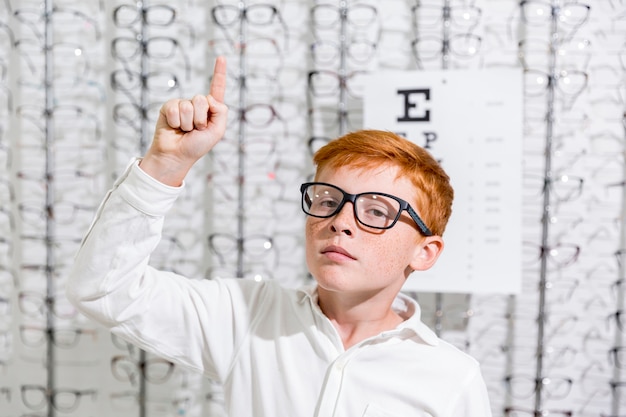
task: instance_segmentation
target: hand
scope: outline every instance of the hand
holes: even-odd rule
[[[227,106],[223,103],[226,83],[226,61],[224,57],[218,57],[216,61],[209,96],[197,95],[190,100],[174,99],[168,101],[161,107],[155,130],[153,142],[139,165],[147,173],[159,181],[172,186],[179,186],[194,163],[211,150],[223,136],[226,128],[227,114]]]

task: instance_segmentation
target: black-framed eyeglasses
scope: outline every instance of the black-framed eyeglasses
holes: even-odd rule
[[[320,218],[328,218],[334,216],[342,209],[346,202],[353,203],[354,214],[357,221],[365,226],[377,229],[389,229],[393,227],[400,217],[402,211],[406,210],[410,216],[415,222],[420,232],[425,236],[432,236],[433,234],[409,203],[393,195],[377,192],[370,192],[354,194],[350,194],[336,186],[321,182],[309,182],[301,185],[302,201],[302,209],[308,215]]]

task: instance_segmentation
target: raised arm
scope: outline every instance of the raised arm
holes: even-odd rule
[[[214,375],[220,375],[228,365],[237,336],[222,311],[232,311],[228,290],[218,283],[207,280],[188,279],[170,272],[159,271],[148,265],[150,257],[160,240],[165,216],[182,191],[181,183],[194,163],[213,148],[222,137],[226,128],[227,107],[223,104],[225,85],[225,60],[218,58],[210,91],[206,96],[196,96],[190,100],[170,100],[162,106],[151,146],[137,168],[136,161],[123,173],[106,196],[82,242],[67,280],[67,297],[83,314],[106,327],[119,336],[145,349],[192,368]]]

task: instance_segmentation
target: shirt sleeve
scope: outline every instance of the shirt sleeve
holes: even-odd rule
[[[187,368],[202,372],[215,379],[222,380],[227,373],[236,349],[248,330],[250,318],[249,304],[259,290],[247,285],[233,285],[226,280],[192,280],[170,272],[158,271],[148,265],[150,255],[160,241],[164,217],[182,191],[182,187],[170,187],[155,180],[138,167],[138,162],[134,161],[106,195],[77,253],[66,286],[67,297],[84,315],[109,329],[117,335],[141,348],[173,361]]]
[[[475,372],[470,374],[465,391],[460,396],[450,417],[491,417],[492,413],[486,385],[480,370],[480,366],[475,366]]]

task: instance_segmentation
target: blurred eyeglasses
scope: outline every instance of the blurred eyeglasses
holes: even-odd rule
[[[167,381],[173,373],[175,367],[173,363],[162,358],[155,357],[147,359],[143,361],[134,361],[130,356],[116,355],[111,360],[111,370],[115,378],[121,381],[127,381],[136,386],[139,382],[138,377],[141,376],[151,383],[157,384],[161,384]]]
[[[271,271],[261,268],[252,268],[242,271],[240,279],[242,278],[259,282],[261,281],[274,280],[274,275]],[[205,277],[209,279],[237,278],[237,271],[231,268],[219,267],[213,267],[206,270]]]
[[[586,38],[581,38],[569,39],[563,42],[551,43],[542,39],[532,38],[529,38],[518,41],[518,56],[524,68],[527,69],[547,67],[552,54],[554,54],[559,65],[585,68],[591,57],[591,41]]]
[[[227,83],[232,83],[240,88],[245,89],[247,98],[251,101],[256,101],[269,102],[275,99],[282,97],[284,87],[279,81],[279,73],[274,74],[267,70],[255,69],[254,71],[243,74],[237,74],[230,71],[227,73],[228,79]],[[238,90],[234,93],[239,94]]]
[[[523,244],[523,255],[526,265],[537,265],[542,257],[545,256],[550,264],[554,265],[557,269],[561,269],[571,265],[578,260],[581,249],[579,245],[571,243],[560,242],[550,246],[546,247],[530,242],[525,241]]]
[[[29,409],[38,410],[44,408],[47,404],[51,404],[56,410],[65,413],[70,413],[76,410],[80,403],[81,398],[88,396],[95,401],[96,395],[96,390],[81,390],[60,388],[56,388],[51,393],[45,386],[37,385],[27,384],[20,387],[23,402]]]
[[[113,12],[113,21],[116,26],[122,28],[128,28],[133,26],[140,21],[151,26],[169,26],[176,20],[176,9],[168,5],[152,5],[145,7],[142,2],[138,2],[135,6],[128,4],[118,5]]]
[[[535,410],[513,407],[508,407],[504,409],[505,417],[565,417],[573,417],[573,411],[567,410]]]
[[[53,6],[51,14],[47,15],[43,8],[30,8],[26,7],[17,9],[13,12],[14,18],[29,27],[38,39],[42,40],[45,37],[41,30],[45,19],[49,19],[54,23],[55,27],[77,27],[93,29],[96,40],[100,39],[101,34],[97,20],[82,11],[76,9],[56,6]]]
[[[317,97],[321,97],[334,96],[339,94],[341,90],[345,90],[353,97],[358,98],[362,97],[364,86],[365,88],[364,76],[369,73],[366,71],[354,71],[345,75],[329,70],[316,70],[308,72],[308,80],[309,88],[312,94]]]
[[[54,130],[54,135],[56,143],[64,143],[73,140],[66,128],[66,123],[72,123],[73,127],[72,131],[79,131],[88,138],[87,142],[93,143],[97,141],[101,138],[102,132],[100,121],[95,113],[89,111],[83,106],[71,104],[57,104],[48,109],[38,105],[23,104],[18,107],[16,111],[17,115],[21,120],[29,122],[30,126],[34,126],[44,135],[46,131],[46,120],[53,120]],[[44,146],[44,138],[40,139],[40,146]],[[26,140],[23,144],[30,144]],[[30,137],[28,141],[33,140]]]
[[[214,6],[211,10],[211,15],[216,25],[226,29],[234,26],[238,24],[246,23],[253,26],[257,26],[266,27],[278,23],[284,34],[285,46],[289,41],[288,28],[282,17],[279,9],[275,6],[271,4],[258,3],[245,6],[239,6],[223,4]]]
[[[162,36],[158,36],[143,40],[132,37],[117,37],[112,40],[112,52],[114,57],[123,61],[127,61],[137,57],[144,53],[150,58],[163,59],[171,59],[175,54],[177,49],[182,48],[179,42],[173,38]]]
[[[320,4],[314,5],[311,9],[311,13],[313,24],[317,27],[326,29],[335,27],[339,24],[341,20],[344,20],[354,27],[363,28],[372,24],[378,19],[378,11],[375,6],[367,4],[361,4],[357,3],[346,7],[340,7],[330,4]]]
[[[550,22],[553,17],[556,17],[558,23],[570,27],[577,27],[586,22],[589,17],[590,11],[590,6],[576,1],[566,1],[558,5],[554,5],[550,2],[535,0],[524,0],[519,3],[522,11],[522,18],[525,23],[534,26],[544,25]]]
[[[279,9],[273,5],[269,4],[253,4],[243,7],[232,5],[223,4],[215,6],[211,10],[211,14],[215,23],[220,26],[227,27],[238,23],[243,20],[252,25],[265,26],[273,24],[277,22],[284,25]]]
[[[169,72],[157,71],[146,73],[140,73],[124,69],[120,69],[112,72],[110,77],[113,90],[127,92],[132,92],[142,88],[154,93],[170,93],[175,90],[180,88],[179,81],[175,74]]]
[[[118,103],[113,106],[113,119],[118,125],[131,127],[137,131],[141,131],[141,125],[142,121],[156,122],[162,102],[156,101],[143,106],[135,103]]]
[[[436,27],[446,22],[452,26],[459,28],[459,30],[469,31],[473,28],[480,22],[482,11],[478,6],[460,4],[452,6],[443,6],[432,4],[423,4],[418,0],[418,4],[412,6],[411,10],[415,27],[418,31],[427,28],[425,29]]]
[[[226,265],[226,257],[237,252],[242,253],[251,259],[257,259],[265,257],[268,253],[274,249],[274,244],[271,236],[260,234],[253,234],[242,237],[238,237],[232,234],[222,233],[214,233],[208,236],[209,247],[220,259],[222,265]]]
[[[513,397],[519,399],[526,399],[532,397],[538,389],[545,393],[545,398],[556,400],[568,398],[573,382],[572,378],[562,376],[548,377],[542,377],[538,378],[527,375],[508,375],[505,380],[509,394]]]
[[[578,351],[570,346],[557,347],[545,346],[541,350],[535,345],[503,345],[501,349],[503,353],[510,354],[513,361],[519,365],[524,365],[538,360],[537,358],[542,357],[544,361],[544,366],[551,369],[556,368],[566,368],[572,365],[575,361],[577,357]]]
[[[321,65],[335,64],[344,51],[347,57],[355,62],[362,64],[366,63],[374,57],[378,46],[377,42],[371,41],[364,38],[353,39],[348,42],[340,43],[328,40],[317,40],[311,44],[311,50],[314,61]]]
[[[535,96],[544,94],[549,87],[556,87],[562,93],[569,96],[577,96],[584,90],[587,85],[588,79],[588,75],[586,72],[572,69],[563,69],[556,71],[553,75],[540,70],[528,69],[524,71],[524,83],[525,93],[529,96]]]
[[[564,202],[571,201],[581,196],[583,189],[584,179],[577,176],[572,176],[564,174],[556,175],[552,178],[547,178],[542,175],[528,173],[524,175],[523,184],[525,188],[525,196],[528,198],[538,197],[544,194],[547,189],[553,194],[557,202]]]
[[[76,317],[78,314],[77,310],[65,299],[59,296],[49,297],[42,293],[34,291],[20,291],[18,294],[18,305],[21,312],[28,317],[37,318],[44,317],[49,310],[57,317],[63,319],[70,319]]]
[[[233,108],[229,111],[227,126],[233,126],[238,122],[242,122],[253,128],[265,128],[271,125],[275,121],[280,121],[284,123],[284,121],[273,105],[266,103],[255,103],[239,109]]]
[[[263,137],[248,137],[243,143],[225,138],[218,143],[210,154],[209,157],[219,163],[221,167],[227,169],[232,166],[233,162],[237,160],[240,155],[244,155],[245,159],[244,163],[246,167],[257,167],[271,162],[276,153],[277,142],[275,138],[270,139]]]
[[[24,38],[17,40],[15,46],[19,54],[23,59],[31,74],[37,75],[45,66],[43,62],[44,52],[47,48],[52,54],[52,58],[55,63],[52,78],[55,79],[71,77],[76,78],[82,78],[86,77],[91,68],[88,56],[88,50],[81,44],[70,42],[57,42],[46,48],[37,41],[33,39]]]
[[[317,126],[325,135],[334,136],[339,136],[348,129],[357,129],[362,126],[362,110],[358,108],[343,109],[335,107],[323,106],[315,106],[308,109],[309,122],[314,132],[317,131]],[[329,129],[336,129],[336,134],[329,133]]]
[[[51,328],[35,325],[20,325],[19,329],[21,339],[25,346],[34,348],[42,346],[49,341],[56,347],[68,349],[77,346],[81,336],[86,335],[91,336],[91,339],[95,341],[97,337],[97,330],[76,328]]]
[[[253,37],[241,42],[222,38],[212,39],[208,41],[208,45],[213,54],[217,56],[228,56],[230,60],[235,62],[230,68],[237,68],[237,57],[243,53],[248,59],[246,63],[247,67],[247,74],[258,72],[265,73],[272,77],[278,77],[284,66],[284,54],[283,49],[276,39],[269,37]]]
[[[185,72],[189,78],[191,69],[189,59],[185,50],[179,41],[173,37],[163,36],[154,36],[144,40],[140,37],[116,37],[111,42],[111,49],[113,57],[124,63],[127,63],[144,55],[152,59],[161,60],[169,60],[174,59],[178,50],[184,64]]]
[[[469,59],[477,55],[479,51],[482,39],[478,36],[473,34],[455,34],[444,40],[444,39],[438,36],[434,36],[426,35],[418,37],[411,42],[411,46],[415,57],[418,62],[436,59],[447,53],[454,57],[462,59]]]

